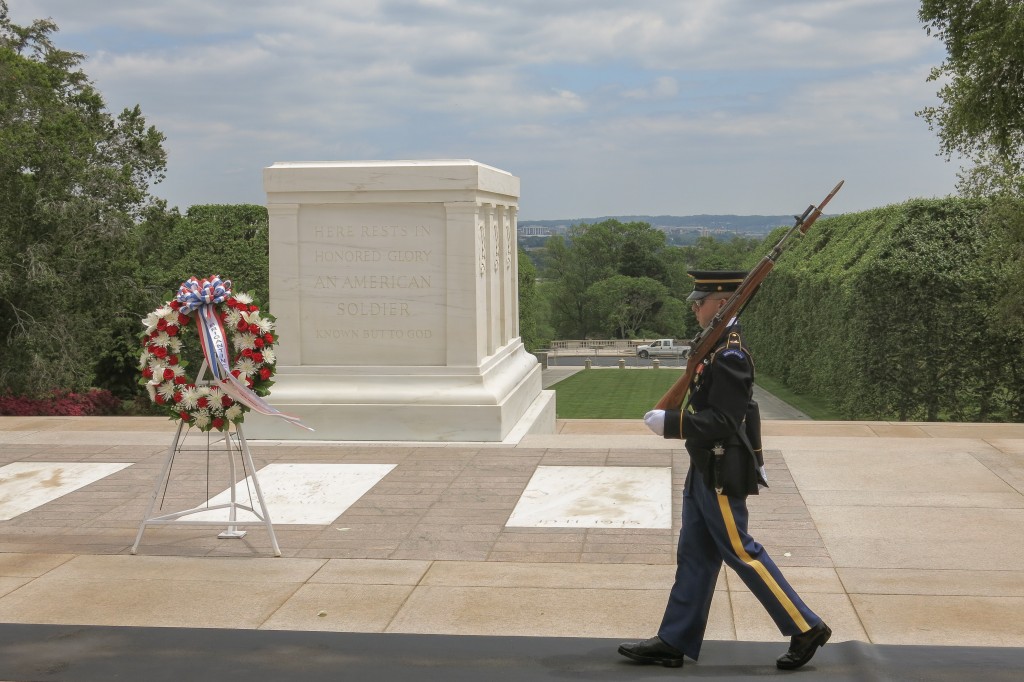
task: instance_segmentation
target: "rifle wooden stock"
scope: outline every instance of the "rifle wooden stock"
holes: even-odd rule
[[[750,271],[736,290],[706,328],[701,331],[691,342],[691,350],[688,356],[686,369],[682,375],[655,405],[654,409],[682,409],[685,396],[695,377],[697,368],[715,348],[729,321],[738,316],[753,297],[794,234],[805,234],[821,214],[824,208],[845,182],[841,180],[818,206],[810,205],[803,214],[795,217],[796,222],[769,253]]]

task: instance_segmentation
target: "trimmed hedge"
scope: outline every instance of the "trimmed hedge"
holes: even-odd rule
[[[990,204],[986,199],[919,200],[821,220],[783,256],[742,318],[759,369],[795,391],[827,399],[845,419],[917,421],[1020,421],[1024,415],[1024,373],[1021,361],[1022,338],[1019,330],[999,327],[995,302],[1001,298],[1002,265],[990,256],[999,251],[1000,231],[983,227]],[[766,238],[765,252],[783,236],[783,228]]]

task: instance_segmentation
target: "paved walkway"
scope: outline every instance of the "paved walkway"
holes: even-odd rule
[[[0,521],[0,622],[323,631],[629,638],[649,636],[658,625],[672,575],[680,502],[678,491],[688,463],[679,443],[656,438],[638,421],[559,421],[557,434],[528,436],[517,444],[253,443],[257,468],[275,464],[389,464],[394,468],[333,521],[320,524],[275,524],[283,558],[272,558],[267,530],[255,526],[243,540],[218,540],[218,527],[160,527],[147,529],[138,556],[128,555],[174,429],[162,418],[2,418],[0,422],[0,468],[0,491],[0,509],[60,486],[74,464],[121,465],[95,482]],[[772,489],[751,500],[751,528],[804,597],[833,627],[835,642],[1024,647],[1024,449],[1024,425],[769,421],[763,430]],[[511,527],[504,525],[540,467],[671,470],[672,527]],[[783,641],[747,589],[726,570],[712,609],[708,639],[730,641]],[[178,457],[164,507],[178,510],[210,498],[225,474],[216,457]],[[8,494],[29,469],[48,463],[64,464],[17,499]]]

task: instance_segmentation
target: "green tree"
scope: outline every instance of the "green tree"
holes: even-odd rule
[[[668,270],[661,256],[666,249],[666,237],[664,232],[652,228],[649,224],[641,222],[621,224],[621,242],[619,246],[618,264],[617,271],[623,276],[642,278],[651,278],[663,283],[668,282]]]
[[[928,80],[945,83],[937,93],[943,104],[917,112],[938,132],[942,150],[948,157],[957,154],[976,160],[978,173],[968,173],[967,184],[1014,186],[1021,191],[1021,175],[1024,170],[1024,4],[1018,0],[922,0],[919,16],[929,34],[936,36],[946,44],[947,59],[932,70]]]
[[[177,290],[181,282],[193,276],[201,278],[216,275],[232,280],[236,291],[253,291],[265,306],[269,293],[269,230],[267,209],[261,205],[242,204],[238,205],[198,205],[190,207],[183,217],[176,209],[168,211],[164,206],[153,207],[139,227],[143,246],[141,254],[147,285],[162,296]]]
[[[545,278],[552,281],[550,302],[556,334],[564,338],[584,338],[590,334],[601,333],[606,327],[588,297],[588,290],[596,283],[613,276],[646,277],[665,283],[670,280],[662,255],[666,248],[664,233],[643,222],[623,223],[613,218],[599,223],[573,225],[565,238],[557,236],[548,239]]]
[[[94,383],[97,361],[128,325],[139,304],[135,222],[149,203],[149,184],[161,180],[166,161],[161,133],[147,125],[137,105],[115,117],[105,111],[103,99],[79,67],[84,55],[58,49],[50,39],[58,27],[46,19],[22,27],[11,22],[6,0],[0,0],[0,390],[38,394],[55,388],[82,389]]]
[[[618,338],[635,338],[639,330],[652,321],[669,294],[667,287],[658,281],[648,277],[631,277],[623,275],[616,275],[595,283],[587,290],[586,295],[601,321],[604,332]]]
[[[529,256],[524,249],[519,248],[517,256],[518,260],[518,291],[519,313],[519,326],[520,336],[527,349],[532,351],[542,347],[543,343],[538,337],[538,309],[540,305],[540,298],[537,290],[536,279],[536,270]]]
[[[948,158],[958,154],[971,160],[972,165],[960,175],[959,190],[967,196],[992,198],[988,213],[980,219],[986,227],[997,231],[999,239],[989,244],[1001,282],[998,292],[1000,314],[992,316],[992,321],[1006,333],[1018,336],[1024,335],[1024,294],[1019,285],[1024,278],[1024,213],[1020,209],[1024,194],[1024,4],[1018,0],[923,0],[918,14],[928,33],[943,41],[947,49],[947,60],[932,70],[929,80],[945,83],[937,93],[943,104],[918,112],[938,134],[941,150]]]
[[[592,284],[614,274],[614,262],[611,253],[599,239],[586,239],[587,226],[575,226],[570,229],[569,241],[557,235],[549,238],[547,247],[548,263],[546,276],[553,284],[547,289],[556,335],[563,338],[584,338],[596,330],[597,323],[592,306],[588,303],[586,292]]]

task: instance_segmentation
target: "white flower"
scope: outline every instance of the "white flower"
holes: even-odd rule
[[[138,367],[140,370],[146,367],[149,361],[152,356],[148,351],[143,351],[140,357],[140,361]]]
[[[256,371],[256,364],[249,358],[243,357],[235,364],[235,368],[245,377],[252,376]]]
[[[164,362],[156,358],[152,358],[149,364],[149,367],[152,372],[154,380],[163,381],[163,373],[165,366]]]
[[[176,316],[177,312],[169,305],[165,304],[165,305],[155,311],[155,314],[160,317],[167,318],[172,316],[172,314]]]
[[[260,317],[250,322],[257,324],[262,334],[270,333],[275,327],[274,322],[265,318]]]
[[[150,343],[155,346],[167,348],[170,344],[171,337],[164,331],[160,331],[156,336]]]
[[[181,407],[186,410],[194,410],[198,405],[198,399],[199,397],[198,392],[195,388],[189,387],[182,390],[182,398],[180,402]]]
[[[234,328],[242,318],[242,314],[237,310],[233,309],[229,309],[225,315],[225,322],[226,326]]]
[[[175,337],[171,337],[169,344],[169,349],[172,353],[176,354],[180,354],[181,350],[183,346],[181,340]]]
[[[255,349],[255,336],[250,333],[243,333],[235,336],[234,337],[232,342],[235,349],[239,351],[247,349]]]
[[[159,315],[155,312],[150,312],[143,321],[143,324],[146,328],[146,333],[148,334],[155,330],[157,326],[159,319]]]
[[[235,422],[241,418],[243,414],[242,408],[238,404],[234,404],[229,408],[225,412],[225,418],[232,422]]]
[[[207,410],[201,410],[194,414],[194,426],[201,428],[208,426],[211,422],[211,416]]]
[[[146,385],[146,389],[149,395],[151,401],[155,402],[155,398],[157,389],[155,385],[147,381]]]
[[[157,392],[167,401],[172,401],[176,392],[176,385],[172,382],[164,382],[158,387]]]
[[[263,364],[266,366],[273,366],[276,362],[276,355],[273,350],[265,347],[262,351],[263,359]]]
[[[248,294],[243,292],[244,293],[236,293],[234,296],[237,301],[246,305],[252,304],[253,300],[252,296]]]

